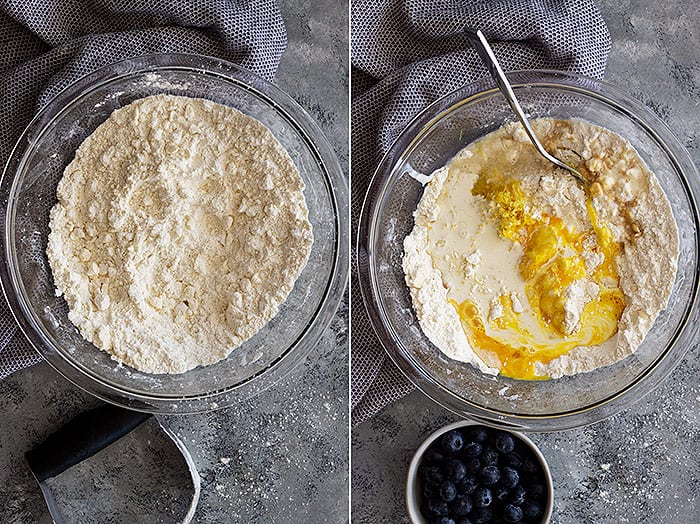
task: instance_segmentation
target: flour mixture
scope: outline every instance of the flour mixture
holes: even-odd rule
[[[678,232],[669,203],[658,182],[629,143],[615,133],[582,121],[541,119],[532,123],[548,151],[573,160],[590,174],[591,184],[583,188],[574,178],[537,154],[520,125],[510,124],[471,144],[433,175],[416,210],[414,231],[404,241],[403,267],[419,322],[426,336],[450,358],[472,363],[483,371],[524,379],[546,378],[585,372],[616,362],[632,353],[641,343],[661,310],[666,307],[675,279],[678,254]]]
[[[262,328],[275,314],[307,262],[313,240],[301,179],[289,155],[266,127],[235,109],[205,100],[166,95],[146,97],[116,111],[83,142],[58,185],[58,202],[51,212],[47,253],[58,295],[64,295],[69,307],[69,317],[85,338],[129,366],[151,373],[177,373],[219,361]]]

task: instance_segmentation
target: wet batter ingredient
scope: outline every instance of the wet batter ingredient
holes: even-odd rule
[[[555,377],[587,371],[618,361],[636,349],[667,302],[675,279],[678,245],[677,230],[669,204],[658,183],[629,144],[616,134],[584,121],[535,120],[534,127],[548,149],[563,157],[573,157],[589,174],[591,184],[585,187],[538,155],[519,126],[512,123],[465,148],[445,167],[434,174],[415,213],[415,228],[405,241],[404,270],[419,321],[428,338],[451,358],[473,363],[484,371],[524,379]]]

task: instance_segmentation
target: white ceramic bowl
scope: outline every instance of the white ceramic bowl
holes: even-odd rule
[[[418,475],[418,470],[426,450],[439,438],[444,434],[455,429],[460,429],[481,424],[471,421],[461,420],[440,428],[425,439],[416,451],[410,463],[407,475],[405,493],[406,507],[410,521],[414,524],[429,524],[420,511],[422,482]],[[526,445],[536,456],[544,472],[547,488],[547,503],[544,509],[544,515],[541,522],[545,524],[549,523],[553,509],[553,483],[550,471],[544,456],[530,439],[521,433],[504,430],[498,430],[508,433]]]

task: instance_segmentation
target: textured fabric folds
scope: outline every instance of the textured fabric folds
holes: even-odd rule
[[[219,57],[236,63],[268,80],[273,78],[286,44],[286,33],[277,2],[273,0],[246,2],[227,0],[156,0],[145,2],[138,0],[2,0],[0,6],[0,105],[2,109],[0,123],[0,157],[4,166],[16,141],[35,113],[60,91],[78,79],[103,66],[125,59],[152,53],[191,53]],[[0,380],[20,368],[33,364],[40,359],[18,329],[3,298],[0,302]]]
[[[392,143],[412,117],[438,98],[488,75],[480,59],[469,43],[465,28],[481,29],[489,40],[504,70],[553,69],[577,73],[599,78],[603,76],[611,43],[609,33],[597,7],[591,0],[356,0],[352,2],[351,23],[352,86],[352,238],[356,238],[361,206],[374,170]],[[384,352],[373,331],[360,296],[355,251],[353,251],[352,300],[352,422],[355,426],[370,417],[385,406],[410,392],[412,387]]]

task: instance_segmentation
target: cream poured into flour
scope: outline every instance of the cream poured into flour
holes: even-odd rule
[[[588,371],[617,362],[632,353],[640,345],[661,310],[666,307],[675,279],[678,251],[678,232],[669,203],[654,175],[650,173],[631,145],[617,134],[583,121],[534,120],[535,129],[547,147],[562,156],[574,152],[591,175],[592,184],[585,190],[572,178],[537,155],[519,124],[509,124],[465,148],[443,168],[434,173],[415,212],[415,228],[405,240],[403,266],[416,314],[426,336],[450,358],[471,363],[487,373],[503,373],[516,378],[554,378]]]

